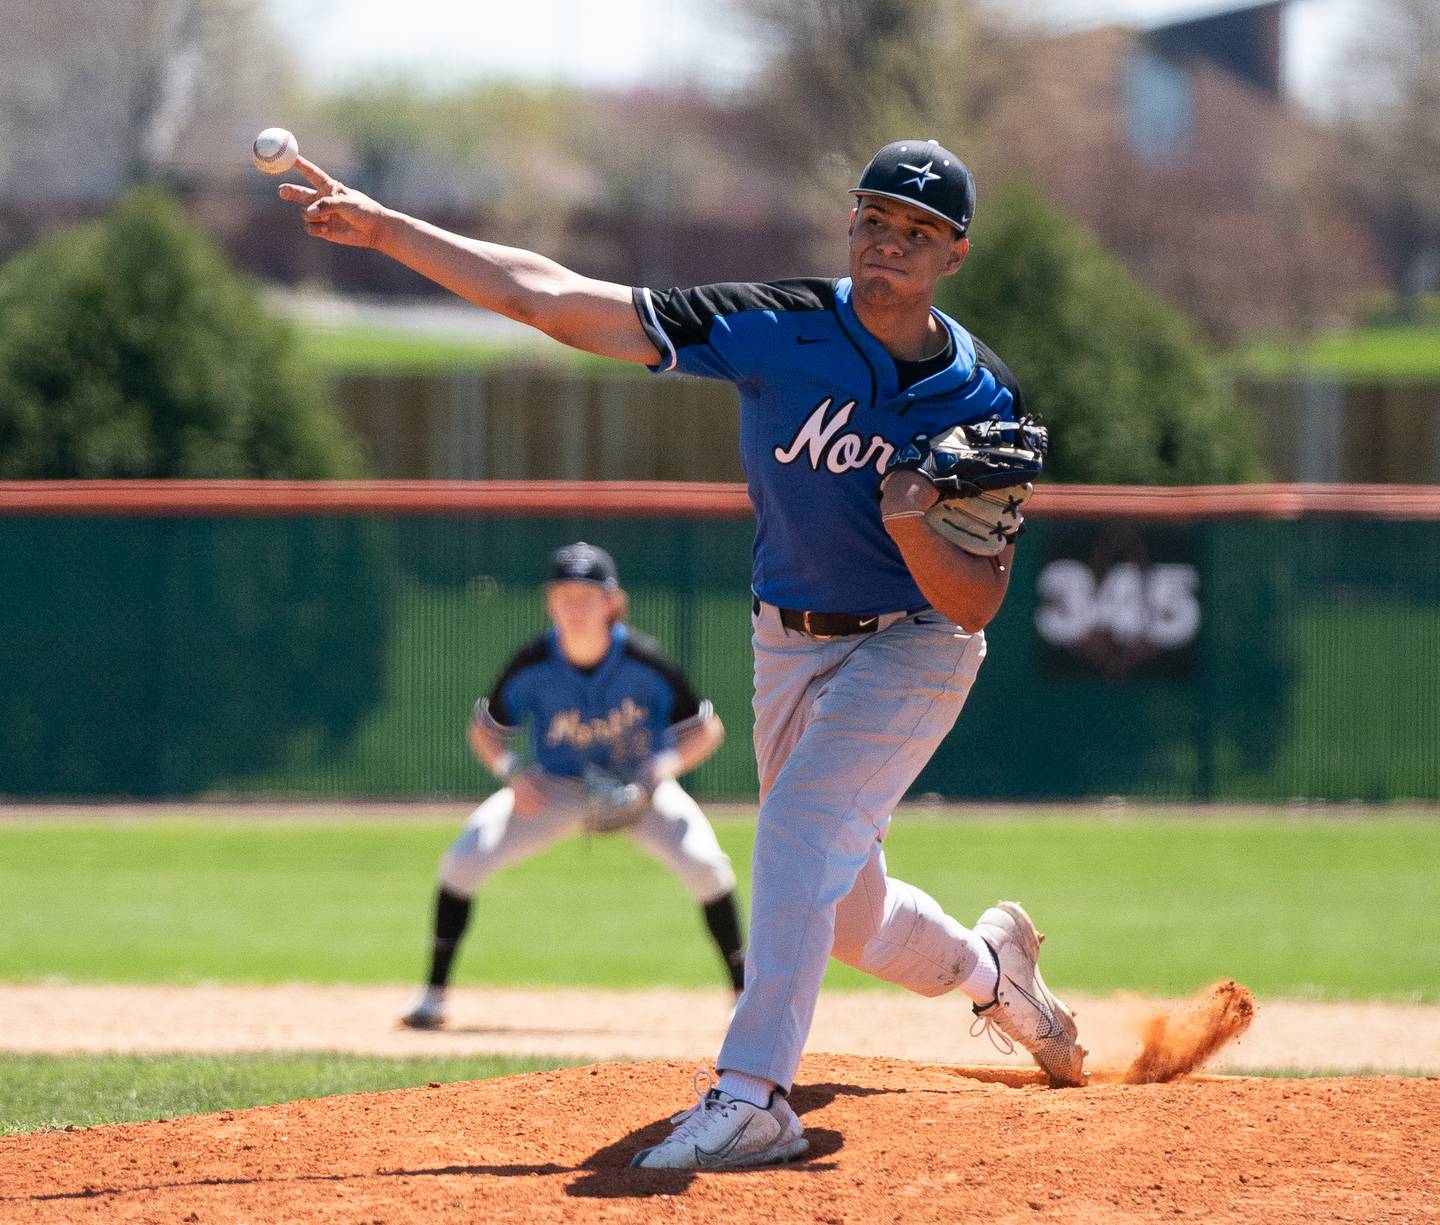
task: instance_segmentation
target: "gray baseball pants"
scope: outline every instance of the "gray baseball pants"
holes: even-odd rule
[[[781,626],[777,609],[762,603],[753,619],[755,740],[761,799],[753,864],[751,919],[743,990],[716,1066],[768,1079],[788,1091],[800,1062],[829,956],[927,996],[943,995],[976,969],[968,932],[924,892],[887,875],[882,845],[893,810],[955,723],[986,652],[984,633],[969,634],[934,610],[882,618],[880,632],[818,640]]]
[[[536,855],[563,838],[583,833],[587,804],[583,785],[576,780],[541,774],[538,780],[547,800],[544,810],[528,818],[514,815],[514,793],[509,787],[501,789],[476,808],[441,860],[439,878],[444,889],[463,897],[471,897],[488,876]],[[714,830],[692,797],[673,779],[656,786],[650,807],[635,824],[618,832],[671,870],[697,902],[705,906],[730,892],[736,883],[731,861],[717,841]]]

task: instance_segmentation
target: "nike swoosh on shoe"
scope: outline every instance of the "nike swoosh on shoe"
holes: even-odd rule
[[[1043,999],[1039,998],[1027,991],[1007,975],[1007,979],[1013,988],[1027,1000],[1042,1016],[1045,1022],[1044,1028],[1037,1028],[1037,1038],[1043,1039],[1059,1036],[1062,1031],[1054,1015],[1053,1011]]]
[[[753,1120],[753,1115],[741,1124],[726,1143],[716,1150],[707,1150],[696,1144],[694,1148],[697,1165],[702,1168],[716,1168],[722,1165],[739,1144]]]

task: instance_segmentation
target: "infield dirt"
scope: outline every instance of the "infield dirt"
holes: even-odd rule
[[[603,1064],[496,1080],[299,1102],[217,1115],[0,1140],[0,1218],[8,1222],[550,1222],[669,1221],[811,1223],[1221,1220],[1272,1223],[1436,1221],[1440,1213],[1433,1121],[1440,1116],[1440,1078],[1263,1079],[1199,1077],[1167,1084],[1127,1085],[1102,1075],[1084,1089],[1049,1090],[1029,1071],[901,1062],[871,1057],[812,1055],[805,1059],[792,1099],[812,1142],[808,1158],[786,1168],[718,1174],[628,1170],[629,1155],[667,1132],[667,1115],[682,1104],[691,1069],[687,1062]]]
[[[1085,1089],[1050,1090],[1033,1069],[901,1061],[863,1054],[807,1056],[792,1097],[813,1146],[804,1160],[780,1169],[702,1174],[629,1170],[629,1156],[667,1133],[669,1113],[684,1102],[693,1062],[601,1064],[496,1080],[316,1100],[158,1122],[0,1139],[0,1220],[30,1222],[422,1222],[769,1221],[779,1223],[1014,1221],[1114,1222],[1194,1219],[1276,1223],[1440,1221],[1440,1188],[1432,1123],[1440,1114],[1440,1077],[1285,1080],[1184,1074],[1248,1029],[1254,1002],[1244,988],[1225,981],[1188,1003],[1133,1004],[1141,1049],[1133,1059],[1096,1070]]]
[[[731,997],[719,989],[596,990],[461,987],[452,992],[449,1025],[442,1031],[418,1033],[395,1024],[413,988],[303,984],[178,986],[41,983],[0,985],[0,1051],[27,1054],[223,1054],[253,1052],[334,1052],[385,1057],[502,1055],[586,1062],[626,1059],[711,1060],[722,1040]],[[1206,1065],[1211,1071],[1287,1073],[1440,1073],[1440,1008],[1435,1005],[1265,999],[1247,1030],[1220,1049]],[[821,996],[809,1045],[817,1050],[937,1063],[1031,1065],[1025,1053],[1003,1054],[983,1038],[969,1036],[969,1008],[897,991],[825,991]],[[1139,1054],[1156,1017],[1172,1018],[1185,1003],[1121,995],[1094,997],[1068,993],[1094,1067],[1126,1068]]]

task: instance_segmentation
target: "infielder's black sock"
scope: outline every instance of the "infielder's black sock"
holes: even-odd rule
[[[471,899],[451,892],[442,887],[438,890],[436,899],[431,971],[428,981],[431,986],[444,987],[448,982],[452,962],[469,919],[472,903]]]
[[[719,950],[728,970],[734,990],[738,992],[744,988],[744,953],[738,908],[734,892],[731,892],[704,906],[703,913],[708,928]]]

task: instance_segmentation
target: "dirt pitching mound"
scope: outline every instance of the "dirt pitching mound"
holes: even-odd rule
[[[1312,1225],[1315,1220],[1414,1221],[1432,1218],[1439,1188],[1432,1120],[1440,1115],[1440,1078],[1297,1080],[1199,1078],[1163,1084],[1096,1083],[1084,1089],[1047,1090],[1029,1070],[966,1068],[847,1056],[807,1057],[792,1097],[813,1145],[808,1159],[783,1168],[718,1174],[628,1170],[631,1153],[667,1133],[666,1115],[684,1104],[691,1068],[685,1063],[605,1064],[491,1081],[323,1099],[210,1116],[0,1139],[0,1220],[115,1222],[592,1222],[621,1220],[825,1222],[1174,1220],[1182,1217]]]

